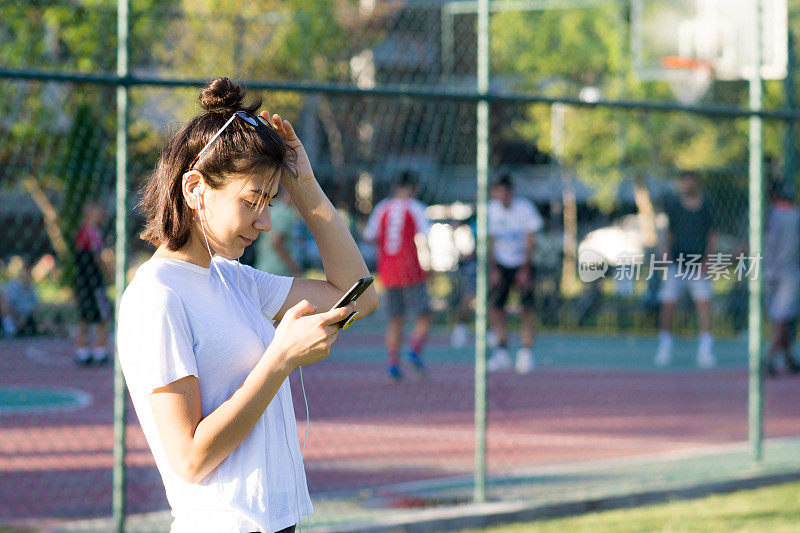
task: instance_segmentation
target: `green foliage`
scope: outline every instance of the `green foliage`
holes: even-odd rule
[[[795,531],[800,520],[800,510],[797,505],[800,483],[795,482],[781,485],[723,495],[715,495],[695,500],[681,501],[632,509],[617,510],[560,519],[547,520],[523,524],[483,529],[486,533],[537,533],[569,531],[599,533],[624,531],[629,532],[684,531],[700,532],[753,531],[788,532]]]
[[[638,80],[631,68],[630,29],[627,3],[611,3],[593,8],[538,12],[503,12],[492,15],[491,34],[493,76],[499,77],[515,91],[539,93],[555,97],[578,98],[583,87],[596,87],[607,100],[673,100],[674,96],[666,82],[645,82]],[[666,172],[675,168],[701,169],[726,167],[747,161],[748,121],[702,117],[685,113],[640,112],[601,108],[571,108],[567,109],[562,162],[575,170],[579,176],[606,192],[611,191],[632,172]],[[540,150],[552,152],[550,106],[534,105],[527,108],[510,127],[507,135],[519,137],[536,144]],[[748,85],[744,82],[717,82],[703,100],[747,107]],[[777,161],[783,159],[783,123],[766,121],[764,128],[764,151],[767,158]],[[766,109],[783,106],[783,82],[765,82],[764,99]],[[797,27],[800,17],[789,17]]]
[[[209,79],[222,74],[243,80],[309,80],[348,81],[350,55],[364,43],[354,41],[348,27],[356,21],[357,3],[352,0],[259,0],[243,4],[212,0],[166,3],[155,0],[130,0],[130,71],[173,78]],[[33,176],[40,186],[59,195],[62,234],[69,242],[85,201],[111,192],[114,182],[116,108],[113,88],[82,85],[16,81],[3,83],[0,113],[6,120],[0,128],[7,141],[0,145],[0,177],[5,188],[15,188],[27,176]],[[64,1],[0,2],[0,36],[7,45],[0,47],[0,59],[5,67],[69,72],[108,73],[116,72],[117,21],[116,6],[100,0]],[[134,88],[130,92],[129,160],[132,173],[139,176],[152,167],[163,144],[164,126],[197,114],[197,89],[173,90]],[[304,101],[302,94],[281,92],[268,95],[264,106],[296,121]]]

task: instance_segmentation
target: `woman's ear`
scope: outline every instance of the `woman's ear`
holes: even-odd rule
[[[184,200],[191,209],[198,210],[201,208],[201,199],[200,197],[204,191],[205,186],[202,174],[196,170],[192,170],[185,173],[182,178],[182,186],[181,188]]]

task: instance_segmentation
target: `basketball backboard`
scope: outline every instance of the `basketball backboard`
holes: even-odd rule
[[[634,70],[642,80],[656,80],[677,81],[702,78],[697,72],[697,68],[709,70],[712,79],[727,80],[750,79],[754,73],[754,64],[752,38],[757,5],[760,1],[762,12],[762,54],[761,77],[765,79],[782,79],[786,76],[787,54],[787,1],[783,0],[632,0],[632,49]]]

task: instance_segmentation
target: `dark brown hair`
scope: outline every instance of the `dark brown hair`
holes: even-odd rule
[[[189,240],[193,210],[187,205],[182,192],[182,177],[195,157],[236,111],[243,110],[254,116],[261,104],[260,98],[244,105],[246,91],[237,83],[226,77],[217,77],[209,82],[199,95],[199,101],[205,113],[191,119],[169,139],[144,187],[140,204],[144,212],[146,221],[144,230],[139,234],[140,238],[156,246],[164,244],[172,251],[182,248]],[[232,121],[192,167],[202,173],[207,188],[220,189],[233,179],[263,175],[262,191],[255,209],[261,209],[275,181],[283,174],[295,175],[296,151],[288,146],[272,127],[255,127],[237,118]]]

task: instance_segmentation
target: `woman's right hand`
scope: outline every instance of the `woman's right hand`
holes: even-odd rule
[[[351,303],[344,307],[317,314],[317,308],[305,299],[294,306],[287,310],[276,329],[274,339],[270,345],[283,360],[289,372],[299,366],[312,364],[325,358],[329,353],[331,346],[338,336],[339,328],[336,324],[348,316],[355,308],[355,303]]]

